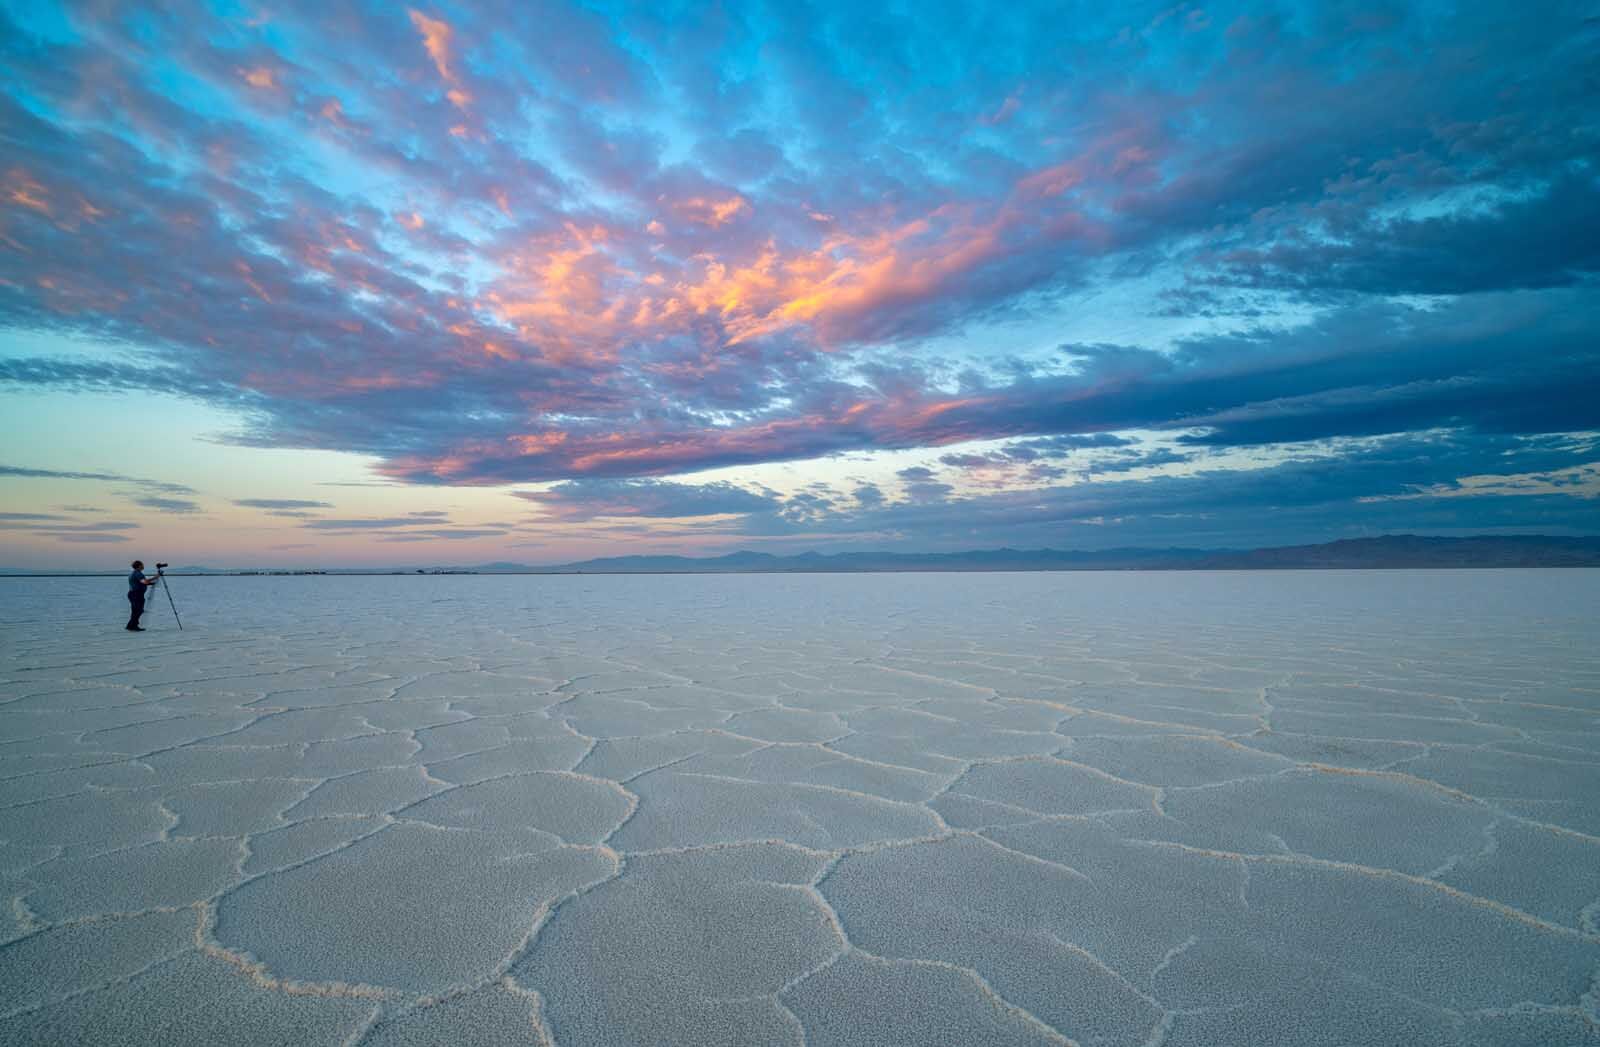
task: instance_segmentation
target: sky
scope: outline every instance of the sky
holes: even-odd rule
[[[1282,545],[1396,532],[1600,534],[1600,22],[1582,3],[812,3],[130,3],[0,3],[0,566],[98,568],[141,558],[217,567],[555,563],[621,554]]]

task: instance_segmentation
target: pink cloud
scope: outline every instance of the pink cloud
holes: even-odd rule
[[[432,18],[413,8],[408,10],[408,16],[421,37],[424,47],[440,78],[447,86],[446,97],[457,108],[465,111],[472,100],[472,95],[465,87],[457,71],[453,48],[454,28],[441,19]]]

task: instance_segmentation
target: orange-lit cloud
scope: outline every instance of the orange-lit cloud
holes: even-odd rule
[[[485,295],[485,304],[502,319],[518,327],[526,338],[601,358],[613,358],[619,341],[683,333],[703,317],[716,320],[728,346],[790,327],[807,326],[826,343],[851,337],[853,319],[883,307],[938,293],[940,287],[1000,255],[1004,235],[1023,221],[1027,213],[1015,207],[981,219],[968,208],[950,207],[888,229],[857,234],[835,231],[814,248],[785,250],[772,240],[742,260],[713,251],[696,253],[668,272],[638,270],[625,246],[626,231],[572,225],[518,249],[505,259],[508,274]],[[704,210],[709,219],[743,210],[741,200]],[[662,232],[653,222],[647,233]]]
[[[47,216],[51,214],[47,190],[22,167],[13,167],[6,172],[3,190],[6,200],[16,205]]]
[[[749,201],[737,194],[723,198],[693,197],[673,203],[673,210],[681,217],[694,224],[715,228],[725,225],[750,209]]]
[[[424,46],[438,74],[447,86],[446,96],[456,108],[465,111],[473,98],[464,86],[456,70],[453,49],[454,29],[442,19],[432,18],[415,9],[409,9],[408,14],[413,25],[421,36]]]
[[[248,68],[242,68],[238,70],[239,77],[251,87],[259,90],[276,91],[280,86],[276,71],[269,67],[263,66]]]
[[[640,270],[627,246],[628,230],[573,225],[514,250],[505,260],[507,275],[485,295],[486,306],[530,339],[599,358],[614,358],[620,342],[685,333],[705,319],[715,320],[728,346],[790,328],[805,327],[825,346],[847,341],[859,333],[859,321],[878,310],[936,296],[943,288],[1020,246],[1083,233],[1090,228],[1067,211],[1042,224],[1031,209],[1030,197],[1064,194],[1074,182],[1065,165],[1028,175],[1017,183],[1016,200],[986,215],[969,205],[942,207],[921,218],[876,230],[849,233],[837,225],[815,247],[786,249],[773,238],[753,251],[699,250],[665,272]],[[719,200],[691,199],[678,206],[680,213],[694,212],[714,227],[748,207],[741,197]],[[652,236],[667,232],[655,221],[643,231]]]

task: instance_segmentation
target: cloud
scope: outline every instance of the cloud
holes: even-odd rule
[[[266,509],[288,510],[333,508],[332,504],[320,501],[299,499],[273,499],[254,498],[234,500],[233,504],[240,507]]]
[[[852,492],[857,503],[861,506],[869,509],[882,505],[885,500],[884,494],[878,486],[871,484],[859,484]]]
[[[1600,270],[1600,187],[1591,172],[1561,174],[1548,186],[1464,211],[1419,217],[1381,217],[1365,212],[1335,225],[1287,235],[1268,246],[1239,248],[1219,255],[1213,280],[1241,286],[1395,294],[1449,295],[1520,288],[1569,286]]]
[[[390,542],[411,542],[433,540],[463,540],[503,536],[507,534],[507,530],[495,528],[463,528],[461,529],[431,529],[381,535],[377,537],[377,541]]]
[[[318,530],[345,531],[417,527],[446,522],[447,514],[441,511],[424,511],[393,517],[341,518],[319,518],[308,521],[301,526]]]
[[[162,497],[158,496],[142,496],[133,499],[134,503],[141,506],[167,512],[183,514],[197,513],[201,511],[200,505],[192,500]]]
[[[922,481],[906,484],[905,491],[908,501],[915,504],[924,504],[946,501],[954,489],[953,485],[947,483]]]
[[[1061,456],[1074,451],[1105,448],[1125,447],[1135,443],[1131,439],[1104,432],[1085,434],[1068,433],[1042,438],[1016,442],[1005,448],[1003,452],[1012,457],[1028,456]]]
[[[1463,485],[1462,477],[1574,470],[1600,462],[1600,441],[1436,431],[1306,448],[1299,456],[1258,467],[1209,468],[1191,474],[1089,481],[1041,489],[1012,490],[959,497],[927,497],[853,507],[807,523],[810,534],[856,535],[871,546],[870,536],[892,533],[921,547],[968,548],[985,544],[1100,547],[1119,544],[1246,545],[1325,540],[1332,536],[1401,530],[1460,531],[1513,528],[1558,533],[1593,533],[1597,490],[1578,496],[1539,489],[1526,495],[1483,480]],[[751,520],[755,533],[784,534],[767,516]]]
[[[406,12],[420,35],[424,46],[440,78],[448,87],[446,94],[452,105],[459,109],[466,110],[472,100],[456,70],[453,42],[454,30],[449,24],[440,19],[432,18],[413,8]]]
[[[715,427],[639,426],[620,432],[577,428],[519,436],[496,444],[461,444],[446,461],[401,457],[384,467],[393,475],[416,482],[491,483],[527,477],[660,475],[718,466],[809,458],[852,450],[935,447],[973,440],[1028,436],[1095,440],[1100,433],[1135,428],[1188,432],[1183,441],[1214,446],[1292,442],[1334,436],[1378,435],[1461,425],[1499,432],[1561,432],[1600,428],[1600,354],[1590,329],[1600,298],[1585,289],[1479,296],[1429,307],[1373,301],[1331,310],[1288,330],[1276,325],[1187,339],[1171,350],[1100,344],[1063,345],[1063,366],[996,384],[974,384],[956,394],[898,376],[892,393],[868,386],[818,382],[781,408],[742,424]],[[1045,454],[1073,448],[1040,444]]]
[[[1096,460],[1086,465],[1085,470],[1088,474],[1118,473],[1170,464],[1178,464],[1190,462],[1197,456],[1192,453],[1180,453],[1167,448],[1157,448],[1147,451],[1123,451],[1113,457]]]
[[[333,508],[333,504],[319,501],[300,499],[236,499],[233,504],[240,507],[258,509],[270,516],[294,519],[306,519],[313,518],[318,514],[312,510]]]
[[[89,523],[65,522],[60,518],[34,519],[24,513],[8,518],[0,518],[0,531],[21,531],[45,533],[58,537],[65,534],[97,534],[139,529],[139,523],[123,521],[97,521]]]
[[[632,517],[683,518],[774,511],[779,501],[771,495],[759,494],[727,482],[692,484],[650,480],[586,479],[559,484],[547,491],[514,493],[519,497],[538,505],[545,519],[577,522],[600,518],[628,518]]]
[[[1135,441],[1101,434],[1090,437],[1069,436],[1015,442],[985,453],[953,453],[940,456],[941,464],[978,474],[989,473],[1008,474],[1025,465],[1028,475],[1036,479],[1056,479],[1067,475],[1075,469],[1089,475],[1184,463],[1196,457],[1195,452],[1183,453],[1164,447],[1144,448],[1133,446]],[[1071,457],[1071,467],[1047,463]]]
[[[50,470],[0,465],[0,476],[32,478],[119,481],[128,481],[130,477],[118,474]]]
[[[148,480],[115,473],[66,471],[20,467],[0,464],[0,477],[101,481],[133,483],[174,494],[196,493],[193,488],[182,484]],[[3,378],[4,362],[0,360],[0,378]],[[98,511],[80,508],[76,511]]]

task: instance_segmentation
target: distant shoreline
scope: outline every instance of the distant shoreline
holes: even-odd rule
[[[957,573],[1043,573],[1084,571],[1405,570],[1448,569],[1528,569],[1600,567],[1600,537],[1533,535],[1445,537],[1409,535],[1389,535],[1317,544],[1253,549],[1127,548],[1090,551],[993,549],[948,553],[805,553],[788,556],[742,551],[716,557],[622,556],[546,566],[505,563],[453,566],[354,568],[217,568],[189,565],[166,571],[172,577],[366,577],[480,575],[579,576],[590,575]],[[29,570],[3,567],[0,577],[121,577],[121,571]]]
[[[560,570],[496,571],[370,571],[348,570],[305,572],[238,572],[212,571],[183,574],[167,572],[169,578],[269,578],[302,577],[347,578],[422,577],[576,577],[869,575],[884,574],[959,575],[963,574],[1168,573],[1265,573],[1361,571],[1435,571],[1600,570],[1600,564],[1449,565],[1445,564],[1362,566],[1323,565],[1260,567],[1096,567],[1036,568],[917,568],[781,570],[740,569],[718,570],[603,570],[578,571]],[[0,579],[123,578],[124,573],[30,573],[0,572]]]

